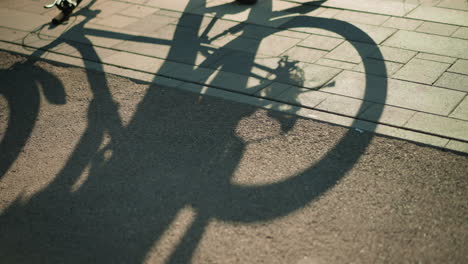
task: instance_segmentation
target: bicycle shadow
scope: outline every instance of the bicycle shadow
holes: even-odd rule
[[[166,259],[166,263],[189,263],[211,220],[242,223],[265,221],[289,214],[313,201],[330,189],[349,171],[364,152],[373,135],[366,135],[357,140],[351,130],[316,163],[299,173],[279,182],[258,186],[245,186],[233,184],[232,178],[245,152],[248,142],[235,132],[240,122],[256,113],[256,109],[206,97],[201,103],[196,96],[151,84],[128,124],[124,125],[118,114],[118,108],[104,76],[87,71],[87,76],[93,98],[88,107],[88,126],[67,162],[51,183],[25,203],[18,199],[0,214],[0,260],[7,263],[21,262],[74,263],[93,262],[136,263],[145,261],[151,249],[163,236],[182,209],[189,207],[194,210],[195,216],[179,243]],[[228,61],[215,57],[206,59],[199,67],[209,66],[213,71],[196,82],[212,85],[223,82],[225,72],[238,73],[237,86],[257,90],[265,86],[249,86],[249,78],[255,61],[256,47],[251,47],[252,52],[246,54],[239,61],[231,57]],[[190,35],[181,25],[175,29],[173,44],[166,59],[178,58],[181,52],[186,53],[185,61],[195,63],[203,42],[194,29]],[[372,39],[359,29],[344,22],[322,18],[298,17],[293,21],[283,23],[283,28],[312,27],[332,30],[346,38],[350,33],[359,35],[372,43]],[[279,122],[282,134],[287,134],[298,119],[271,112],[270,116]],[[201,28],[202,18],[184,15],[178,20],[182,26],[188,19],[194,28]],[[86,36],[79,40],[90,45],[76,47],[82,54],[89,53],[99,58]],[[272,69],[279,80],[284,80],[293,65]],[[378,87],[380,96],[385,96],[386,82],[374,83],[367,77],[367,86]],[[89,167],[86,179],[77,190],[71,190]],[[235,39],[225,45],[226,49],[237,46],[242,39]],[[158,70],[165,74],[172,65],[165,64]],[[372,70],[386,73],[384,63]],[[204,1],[190,1],[187,10],[196,5]],[[376,94],[367,87],[365,99]],[[262,7],[271,8],[271,1],[265,1]],[[292,81],[301,86],[301,78]],[[254,8],[249,16],[255,16]],[[292,103],[293,110],[299,106]],[[365,51],[357,50],[361,55]]]

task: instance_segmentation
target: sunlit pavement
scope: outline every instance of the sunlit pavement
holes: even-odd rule
[[[294,263],[463,263],[466,259],[466,179],[468,168],[467,153],[467,7],[465,1],[357,1],[334,0],[300,3],[261,0],[254,8],[223,1],[84,1],[67,24],[53,27],[48,23],[58,10],[43,10],[44,1],[0,1],[0,263]]]

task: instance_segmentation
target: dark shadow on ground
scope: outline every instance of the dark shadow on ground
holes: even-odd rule
[[[190,206],[195,210],[196,216],[177,247],[171,254],[167,263],[189,263],[209,221],[213,219],[241,223],[273,220],[301,208],[332,188],[353,166],[365,150],[373,135],[367,134],[357,139],[351,129],[320,161],[300,173],[278,183],[260,186],[242,186],[232,184],[231,180],[247,145],[235,132],[240,120],[253,114],[256,108],[236,106],[219,100],[208,99],[203,104],[180,92],[154,85],[148,90],[131,121],[125,127],[117,114],[117,106],[113,100],[104,75],[88,71],[87,78],[94,97],[88,108],[88,127],[62,170],[49,185],[24,204],[18,200],[0,214],[0,262],[11,263],[23,262],[60,263],[142,263],[150,249],[162,236],[181,209]],[[356,35],[372,44],[372,39],[359,29],[345,22],[330,19],[299,16],[291,22],[284,23],[282,28],[314,27],[332,31],[346,38]],[[188,36],[186,28],[179,26],[175,33],[168,59],[176,58],[183,52],[185,61],[194,63],[202,42],[196,29]],[[255,59],[254,51],[241,58],[221,59],[215,55],[201,64],[227,72],[235,72],[246,76],[250,75]],[[269,115],[279,120],[284,134],[293,127],[297,117],[289,117],[273,112]],[[374,83],[373,89],[379,89],[378,94],[366,87],[366,99],[377,94],[383,102],[386,94],[386,81],[384,77],[380,83]],[[76,46],[82,54],[87,53],[99,58],[86,37],[81,35],[78,41],[89,45]],[[189,20],[193,28],[201,27],[202,18],[184,14],[180,19],[182,25]],[[89,165],[89,177],[77,191],[71,193],[71,188],[84,172]],[[386,70],[383,62],[372,69],[385,75]],[[247,87],[247,78],[238,78],[239,87]],[[110,143],[101,149],[106,133],[110,136]],[[233,39],[225,48],[236,45],[242,39]],[[272,1],[263,1],[263,8],[271,9]],[[218,75],[210,83],[222,82],[222,75]],[[37,114],[38,105],[26,109]],[[74,34],[90,19],[77,25]],[[30,131],[32,120],[23,125]],[[249,16],[254,17],[257,9],[253,8]],[[186,10],[191,8],[197,1],[191,1]],[[43,49],[57,45],[58,40]],[[112,153],[111,158],[105,158],[105,153]],[[169,65],[164,65],[160,71],[164,72]],[[355,47],[361,55],[365,51]]]

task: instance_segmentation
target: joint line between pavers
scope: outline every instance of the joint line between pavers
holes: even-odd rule
[[[468,99],[468,93],[466,94],[465,95],[462,99],[461,97],[461,99],[454,107],[449,113],[447,116],[449,117],[461,104],[467,97]],[[461,119],[456,119],[459,120]]]
[[[326,113],[344,117],[351,118],[356,120],[360,120],[372,123],[379,124],[401,129],[415,132],[425,134],[458,141],[465,142],[464,140],[459,139],[437,134],[432,133],[398,126],[390,124],[366,119],[344,114],[337,113],[329,111],[322,109],[316,109],[323,101],[314,107],[309,107],[298,104],[290,103],[275,99],[269,99],[269,100],[298,107],[304,108]],[[207,86],[216,89],[221,90],[232,93],[239,94],[252,97],[259,99],[263,99],[262,97],[254,94],[237,91],[233,91],[225,88],[220,87],[194,81],[187,80],[163,74],[156,74],[152,72],[148,72],[144,71],[107,63],[97,62],[104,65],[108,65],[120,68],[131,70],[138,72],[147,73],[155,76],[159,76],[187,83],[191,83],[199,85]],[[78,58],[68,54],[65,54],[54,51],[50,51],[49,52],[61,55],[67,57]],[[82,60],[86,61],[95,62],[87,59],[77,58]],[[7,42],[15,45],[19,45],[16,43]],[[37,49],[39,48],[31,47],[33,49]],[[48,60],[47,58],[43,58],[41,59]],[[330,79],[331,81],[334,77]]]

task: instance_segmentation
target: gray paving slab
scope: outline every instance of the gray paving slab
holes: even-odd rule
[[[383,46],[379,46],[379,49],[368,55],[369,58],[380,59],[381,59],[382,56],[384,60],[389,61],[401,63],[406,63],[412,59],[412,58],[418,53],[413,51],[402,49],[396,48]]]
[[[390,17],[382,26],[411,31],[414,30],[420,26],[423,22],[423,21],[413,19],[409,19],[398,17]]]
[[[139,18],[146,17],[160,10],[159,8],[150,7],[146,6],[138,5],[132,5],[132,6],[119,12],[119,14],[127,16]]]
[[[431,86],[393,79],[388,79],[388,86],[386,94],[381,94],[381,87],[374,87],[374,84],[378,84],[382,83],[382,77],[376,76],[367,76],[358,72],[344,71],[333,79],[333,85],[322,87],[322,91],[348,96],[360,99],[364,98],[366,83],[366,78],[369,79],[368,90],[366,99],[376,103],[385,104],[412,110],[444,115],[448,115],[459,103],[464,97],[466,93],[445,89],[437,89]]]
[[[0,27],[0,40],[7,41],[12,41],[19,40],[23,38],[28,35],[28,32],[11,29],[5,28]]]
[[[296,46],[290,49],[286,52],[281,55],[285,56],[289,56],[287,57],[292,60],[305,62],[312,63],[313,63],[319,59],[327,54],[327,52],[326,51],[309,48]]]
[[[431,54],[425,53],[420,53],[414,58],[428,60],[445,63],[452,64],[456,61],[456,58],[443,56]]]
[[[353,42],[343,42],[342,44],[325,56],[325,58],[354,63],[360,63],[362,60],[361,54],[365,57],[373,53],[378,49],[377,46],[368,44]],[[359,54],[357,50],[361,51]]]
[[[406,64],[397,72],[393,76],[394,78],[422,83],[429,84],[433,84],[450,66],[451,64],[432,61],[418,59],[414,58]]]
[[[372,105],[359,115],[358,117],[363,119],[381,123],[389,124],[401,127],[417,112],[415,111],[401,108],[387,105],[376,104],[372,104]]]
[[[464,0],[443,0],[436,6],[443,7],[454,9],[464,10],[468,11],[468,3]]]
[[[106,58],[102,58],[102,62],[115,65],[124,67],[138,70],[152,73],[156,73],[160,71],[161,67],[165,64],[165,61],[161,59],[125,52],[117,52],[117,53]]]
[[[106,26],[118,28],[125,28],[133,31],[133,28],[128,28],[128,26],[135,23],[140,22],[140,26],[144,25],[138,18],[125,16],[126,15],[114,14],[113,14],[109,16],[108,17],[96,20],[97,19],[93,20],[94,23]]]
[[[369,66],[369,71],[365,73],[368,74],[379,75],[385,77],[389,77],[391,76],[403,66],[403,64],[388,61],[384,61],[386,69],[386,72],[382,72],[377,70],[382,63],[382,61],[377,60],[370,58],[365,58],[362,63],[359,64],[354,67],[353,70],[361,72],[365,72],[364,65],[364,64],[368,66]]]
[[[416,31],[426,33],[434,34],[439,35],[450,36],[460,27],[456,26],[438,23],[430,22],[425,22],[417,28]]]
[[[314,63],[316,64],[335,68],[344,69],[350,70],[357,66],[355,65],[357,64],[340,61],[330,59],[322,58],[318,60]]]
[[[437,86],[449,88],[456,90],[467,92],[468,92],[468,75],[464,75],[455,73],[446,72],[439,78],[435,84]]]
[[[26,31],[31,31],[37,28],[42,25],[50,23],[51,18],[49,17],[27,12],[6,8],[0,8],[0,25],[4,27],[8,27],[8,28]],[[17,19],[21,17],[23,19]]]
[[[279,95],[291,87],[292,86],[276,82],[270,82],[267,86],[256,92],[256,95],[261,97],[268,98],[278,98]]]
[[[310,35],[309,37],[302,41],[298,43],[298,46],[300,46],[318,49],[330,51],[337,47],[339,45],[345,41],[342,39],[329,37],[325,36],[315,35]]]
[[[465,97],[463,100],[457,107],[450,115],[450,117],[464,120],[468,121],[468,97]]]
[[[233,35],[228,35],[223,37],[222,37],[210,42],[213,45],[220,48],[229,49],[247,52],[254,53],[258,52],[259,43],[260,45],[260,40],[256,39],[249,38],[245,38],[241,36]]]
[[[417,8],[407,15],[407,17],[429,21],[437,22],[455,25],[464,26],[468,26],[468,17],[466,11],[450,9],[422,5]]]
[[[448,37],[442,36],[432,35],[423,33],[406,31],[401,30],[396,33],[383,43],[383,45],[388,46],[405,49],[447,56],[452,57],[468,59],[468,53],[465,51],[468,50],[468,40],[456,39]]]
[[[239,74],[221,71],[213,71],[208,78],[201,76],[202,78],[195,80],[209,86],[217,87],[225,89],[244,93],[253,94],[263,89],[268,88],[271,81],[265,79],[242,75]],[[200,69],[196,69],[193,71],[198,72]],[[187,78],[184,76],[179,76],[182,78]],[[178,73],[179,69],[174,70]]]
[[[446,146],[445,147],[445,148],[461,152],[468,153],[468,143],[462,142],[460,141],[450,140]]]
[[[163,74],[167,77],[174,78],[178,80],[194,82],[201,82],[203,83],[213,74],[214,70],[208,68],[191,65],[181,63],[173,62],[169,62],[165,62],[166,69],[162,71],[157,72]]]
[[[298,39],[295,39],[277,35],[272,35],[266,37],[261,40],[257,53],[259,54],[263,54],[268,55],[277,56],[283,53],[293,47],[302,40]]]
[[[338,95],[330,95],[315,108],[335,113],[343,114],[344,115],[354,117],[358,116],[361,112],[372,105],[371,103],[357,99]]]
[[[457,139],[468,141],[468,122],[456,119],[423,113],[416,113],[408,122],[405,127],[422,131],[424,131]]]
[[[370,43],[372,44],[375,43],[379,44],[393,34],[397,29],[370,25],[362,24],[354,22],[345,22],[349,24],[350,29],[346,37],[348,41],[349,40]],[[293,19],[286,24],[291,27],[294,27],[294,31],[295,30],[312,34],[328,36],[338,38],[342,38],[344,37],[333,32],[343,32],[343,23],[330,23],[328,26],[329,30],[322,29],[321,22],[323,21],[311,20],[307,27],[305,27],[301,24],[305,20],[301,19]],[[355,27],[366,34],[367,36],[363,35],[362,33],[357,31],[351,30],[352,27]],[[373,40],[369,40],[368,36],[369,37]]]
[[[99,1],[101,2],[97,2],[89,7],[90,10],[97,10],[99,11],[97,15],[98,18],[106,18],[123,11],[133,6],[134,5],[130,3],[126,3],[118,1]]]
[[[453,72],[457,73],[464,74],[468,75],[468,60],[466,60],[458,59],[448,70],[449,72]]]
[[[168,25],[175,22],[179,20],[176,18],[155,14],[151,14],[139,19],[132,18],[128,17],[127,19],[121,19],[124,21],[129,21],[125,24],[122,24],[121,28],[132,31],[136,33],[138,32],[143,33],[150,33],[155,32]],[[112,23],[112,16],[123,16],[117,14],[109,17]]]
[[[194,9],[203,5],[205,1],[203,0],[181,0],[177,1],[169,0],[149,0],[144,4],[146,5],[163,9],[171,10],[176,11],[189,11]],[[188,6],[189,10],[186,10]],[[190,6],[187,5],[190,3]]]
[[[345,21],[355,22],[363,24],[373,25],[377,26],[381,25],[391,17],[384,15],[375,14],[360,12],[346,10],[342,10],[333,17],[337,19]]]
[[[304,88],[294,87],[290,87],[282,92],[271,97],[271,98],[279,101],[297,105],[300,105],[313,108],[318,105],[331,95],[330,94]]]
[[[460,27],[456,32],[452,34],[452,37],[460,38],[464,39],[468,39],[468,27]]]
[[[402,16],[406,14],[410,11],[416,8],[417,4],[410,3],[397,1],[386,1],[384,5],[379,1],[365,0],[355,0],[351,1],[343,0],[329,0],[321,5],[325,6],[353,10],[362,11],[379,14],[391,15],[396,16]]]
[[[316,89],[321,87],[330,81],[334,77],[341,72],[341,69],[332,68],[313,64],[305,63],[301,63],[296,64],[296,68],[287,75],[282,75],[277,77],[277,81],[280,82],[294,85],[301,86],[312,89]]]

